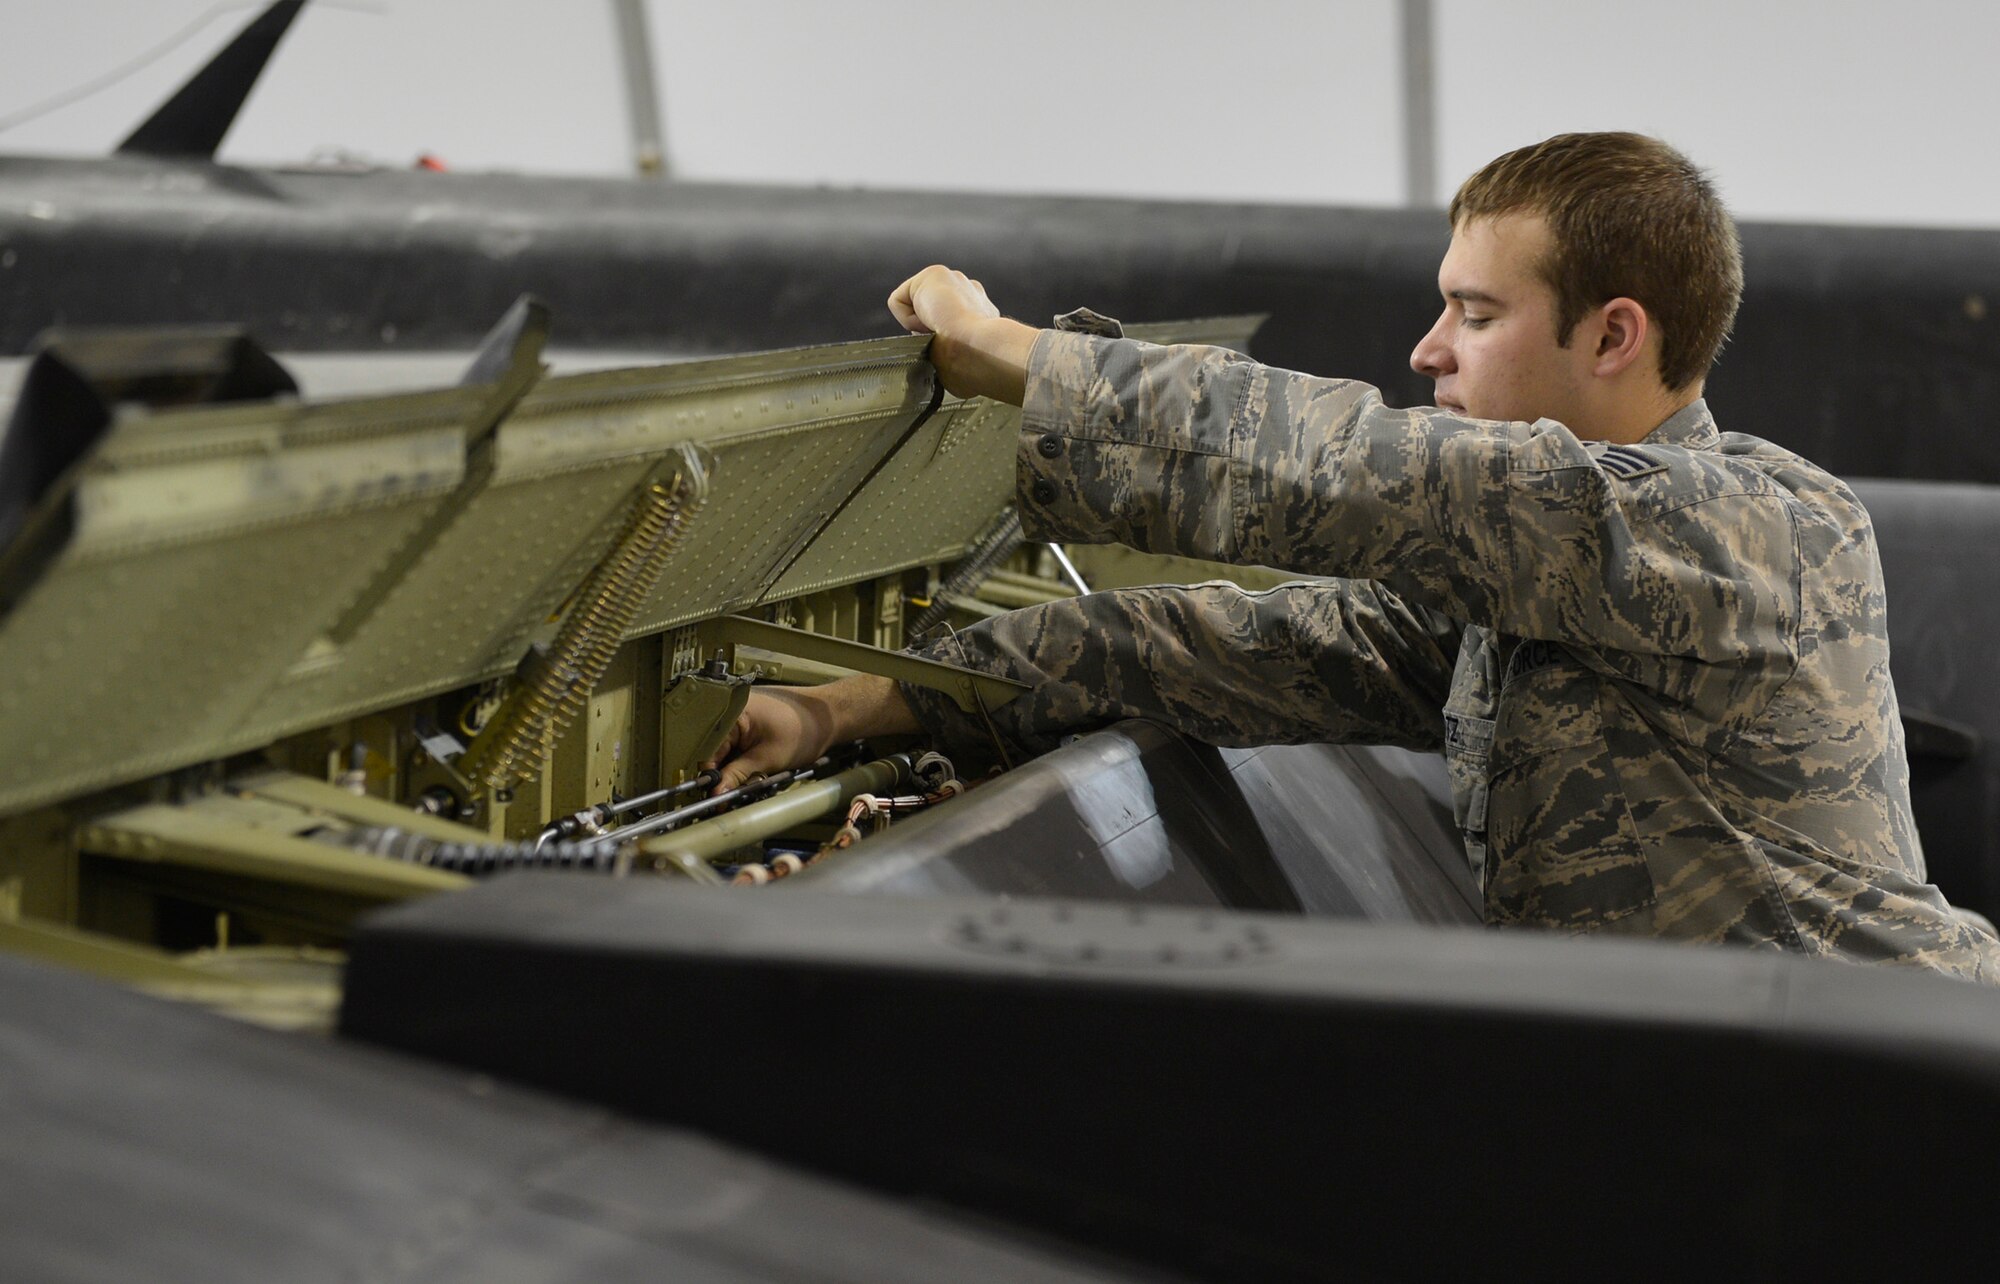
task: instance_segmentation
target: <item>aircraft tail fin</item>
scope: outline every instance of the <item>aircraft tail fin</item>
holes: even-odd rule
[[[275,0],[115,149],[124,154],[201,158],[213,156],[278,44],[304,4],[304,0]]]

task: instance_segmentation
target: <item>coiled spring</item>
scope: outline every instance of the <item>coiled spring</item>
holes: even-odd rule
[[[913,641],[946,619],[949,611],[949,598],[968,595],[1025,542],[1018,510],[1010,507],[939,587],[923,610],[909,622],[905,635]]]
[[[609,554],[593,570],[564,619],[554,641],[468,749],[460,767],[466,776],[496,790],[510,788],[543,767],[559,737],[583,710],[688,525],[708,496],[709,464],[697,447],[682,445],[680,466],[670,482],[649,484]]]
[[[622,875],[629,871],[632,845],[613,842],[553,842],[538,846],[532,842],[453,842],[416,834],[392,827],[371,827],[353,830],[344,836],[342,844],[360,852],[473,876],[525,869],[570,870]]]

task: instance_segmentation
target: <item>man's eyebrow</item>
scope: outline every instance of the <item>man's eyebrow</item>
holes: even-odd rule
[[[1466,289],[1455,289],[1447,292],[1446,298],[1458,301],[1487,304],[1500,304],[1500,300],[1481,291]]]

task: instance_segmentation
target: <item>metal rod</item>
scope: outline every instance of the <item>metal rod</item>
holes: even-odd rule
[[[711,788],[719,778],[720,773],[716,771],[706,771],[678,785],[632,798],[606,804],[601,809],[603,817],[607,818],[635,810],[687,793]]]
[[[593,806],[546,825],[535,842],[535,851],[540,852],[548,842],[573,835],[587,823],[601,825],[612,817],[633,811],[689,793],[711,788],[720,777],[720,772],[711,770],[702,773],[680,784],[631,798]],[[587,834],[581,841],[593,841]]]
[[[822,759],[809,767],[776,773],[672,811],[661,813],[611,831],[592,840],[598,842],[621,842],[675,828],[742,804],[752,797],[777,791],[791,784],[811,779],[828,760]]]
[[[1059,543],[1051,541],[1047,545],[1065,576],[1076,589],[1079,594],[1088,594],[1091,590],[1080,573]]]
[[[636,171],[644,177],[666,177],[667,169],[663,138],[663,118],[659,100],[643,0],[612,0],[625,87]]]
[[[901,754],[854,766],[825,779],[802,784],[697,825],[648,839],[639,845],[639,861],[660,868],[675,867],[705,881],[716,881],[708,861],[846,807],[856,794],[890,792],[912,781],[909,758]]]
[[[1053,580],[1024,577],[1017,579],[1007,577],[1005,573],[996,573],[981,584],[977,591],[978,598],[1006,607],[1038,606],[1053,601],[1070,599],[1074,595],[1071,587]]]
[[[1405,204],[1411,208],[1429,209],[1439,207],[1437,184],[1437,122],[1435,68],[1435,44],[1432,0],[1402,0],[1400,8],[1402,47],[1402,74],[1405,177]]]

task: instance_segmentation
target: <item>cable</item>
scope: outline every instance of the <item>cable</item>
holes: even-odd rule
[[[828,756],[808,766],[755,778],[733,789],[672,811],[665,812],[610,830],[603,836],[605,840],[622,841],[674,829],[779,792],[793,784],[810,780],[831,761]]]
[[[752,862],[739,866],[728,881],[735,886],[757,886],[784,878],[815,864],[833,853],[844,851],[862,839],[861,824],[866,819],[875,833],[887,828],[893,815],[931,807],[965,792],[966,786],[957,779],[950,760],[935,751],[924,754],[911,769],[929,788],[928,792],[914,795],[882,796],[867,792],[855,793],[846,811],[843,823],[829,840],[807,855],[787,850],[762,863]]]
[[[576,839],[579,835],[604,836],[603,826],[613,817],[637,810],[690,793],[701,792],[711,788],[720,778],[720,771],[710,769],[678,785],[650,792],[630,799],[618,800],[585,808],[548,824],[535,841],[538,850],[550,842],[562,839]]]

